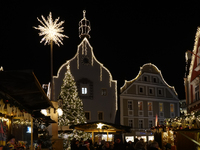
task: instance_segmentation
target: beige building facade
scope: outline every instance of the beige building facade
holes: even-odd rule
[[[132,133],[125,134],[125,138],[128,142],[129,140],[134,141],[135,138],[142,138],[146,141],[153,140],[153,134],[150,129],[151,127],[164,124],[164,118],[172,118],[176,116],[179,116],[180,112],[179,107],[179,101],[178,96],[175,90],[175,88],[167,84],[162,75],[161,72],[154,64],[149,63],[143,65],[140,70],[137,76],[133,79],[129,81],[125,81],[124,85],[121,87],[120,102],[120,125],[132,126]]]

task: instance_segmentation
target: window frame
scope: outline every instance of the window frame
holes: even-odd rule
[[[138,112],[139,111],[143,111],[143,102],[144,101],[138,101]],[[139,104],[140,103],[142,103],[142,104]],[[139,109],[140,108],[142,108],[142,109]],[[139,106],[140,105],[140,107]]]
[[[85,116],[87,120],[91,120],[91,112],[89,111],[85,111]],[[89,115],[89,119],[86,117],[86,113],[90,114]]]
[[[140,129],[144,129],[144,119],[138,119],[138,128]],[[140,121],[143,121],[141,122],[142,128],[140,125]]]
[[[148,111],[154,111],[153,110],[153,102],[147,102],[148,107]],[[149,103],[151,103],[151,110],[149,108]]]
[[[84,86],[82,86],[81,89],[81,95],[87,95],[88,93],[88,88]]]
[[[163,103],[159,103],[159,107],[159,112],[164,112],[164,104]],[[160,104],[162,104],[162,111],[160,111],[161,110],[160,107],[161,105]]]
[[[97,118],[99,121],[103,121],[104,119],[104,112],[102,111],[98,111],[97,114]],[[100,119],[99,114],[102,114],[102,119]]]

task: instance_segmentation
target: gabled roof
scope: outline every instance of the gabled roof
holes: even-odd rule
[[[175,90],[174,86],[172,86],[168,85],[166,81],[164,79],[161,72],[155,65],[150,63],[148,63],[144,64],[141,68],[140,66],[140,70],[137,76],[133,79],[129,81],[125,80],[125,81],[124,85],[120,88],[121,93],[122,93],[134,82],[144,73],[149,73],[158,74],[161,78],[165,85],[166,85],[171,89],[172,89],[175,94],[177,95],[176,91]]]
[[[200,45],[199,41],[200,43],[200,27],[198,27],[197,30],[195,37],[194,47],[192,53],[193,51],[193,55],[192,56],[189,70],[188,81],[191,81],[189,82],[193,81],[193,80],[196,76],[200,74],[200,71],[197,72],[194,70],[197,66],[197,56],[196,56],[198,52],[198,46]]]
[[[23,70],[25,71],[0,71],[0,98],[3,99],[7,98],[8,99],[8,103],[15,104],[23,109],[24,109],[29,112],[33,112],[34,110],[38,110],[47,108],[51,106],[52,108],[53,106],[46,94],[42,88],[34,73],[32,71],[28,70]]]

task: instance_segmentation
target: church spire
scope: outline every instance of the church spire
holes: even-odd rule
[[[79,23],[79,36],[81,39],[85,37],[90,38],[90,37],[89,33],[91,29],[90,25],[90,21],[86,19],[86,10],[83,10],[83,18]]]

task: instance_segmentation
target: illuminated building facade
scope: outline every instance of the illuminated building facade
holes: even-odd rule
[[[89,33],[91,29],[89,20],[87,20],[85,15],[86,11],[83,11],[83,19],[79,23],[79,36],[82,40],[80,44],[78,45],[77,52],[72,59],[66,61],[59,69],[56,76],[54,76],[54,100],[58,100],[59,95],[61,87],[63,83],[63,79],[67,70],[67,66],[69,66],[72,74],[76,82],[78,90],[79,96],[83,102],[83,106],[87,120],[87,122],[102,121],[110,123],[115,123],[115,117],[117,109],[117,81],[112,78],[110,71],[99,62],[94,55],[92,46],[90,44],[89,40],[90,36]]]
[[[149,63],[145,64],[141,67],[137,77],[129,81],[125,81],[124,85],[121,87],[120,102],[120,124],[123,125],[132,127],[132,133],[125,133],[125,138],[128,142],[128,140],[134,140],[134,138],[142,138],[146,141],[153,140],[153,135],[150,131],[151,127],[164,124],[164,118],[172,118],[176,116],[179,116],[180,112],[179,107],[179,100],[176,92],[174,87],[168,85],[165,81],[160,70],[153,64]],[[156,121],[156,117],[157,119],[159,121]]]
[[[197,29],[193,51],[190,53],[188,50],[186,53],[186,71],[184,80],[185,90],[186,101],[187,107],[187,111],[190,112],[196,111],[200,110],[200,99],[199,92],[200,78],[199,80],[200,74],[200,33],[200,27],[197,28]],[[191,53],[193,54],[191,57]]]

